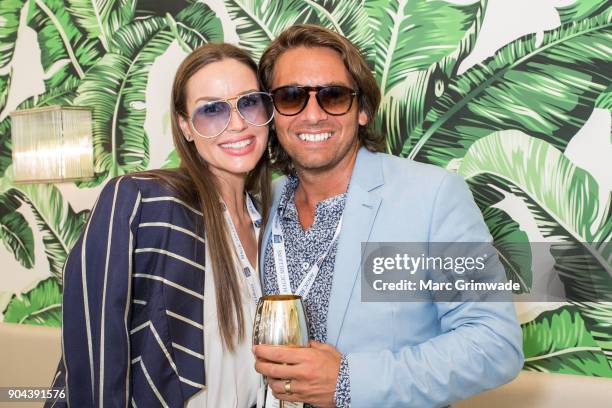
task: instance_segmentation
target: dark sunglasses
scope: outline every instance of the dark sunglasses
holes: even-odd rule
[[[285,116],[293,116],[302,112],[307,105],[310,98],[310,92],[316,92],[316,100],[323,111],[330,115],[337,116],[346,114],[351,108],[354,98],[359,92],[344,86],[334,85],[332,86],[285,86],[277,88],[271,91],[272,99],[275,107],[278,112]]]
[[[273,104],[270,94],[263,92],[252,92],[242,95],[225,99],[207,102],[196,107],[192,113],[190,118],[192,127],[198,135],[204,138],[213,138],[219,135],[225,131],[229,125],[232,111],[237,111],[240,116],[249,124],[255,126],[263,126],[268,124],[272,120],[274,111]],[[228,102],[234,99],[236,99],[235,108]]]

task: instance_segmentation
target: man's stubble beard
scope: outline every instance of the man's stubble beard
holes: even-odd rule
[[[332,170],[348,156],[353,153],[356,157],[356,152],[360,146],[359,140],[357,135],[355,135],[352,143],[342,146],[345,148],[336,153],[332,153],[330,159],[320,163],[309,163],[308,160],[298,161],[295,159],[299,157],[299,153],[296,158],[289,156],[292,160],[293,166],[297,173],[304,172],[315,174],[325,173]]]

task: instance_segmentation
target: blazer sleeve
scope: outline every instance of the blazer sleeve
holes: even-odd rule
[[[508,382],[517,375],[523,364],[522,335],[512,302],[435,302],[435,306],[440,324],[441,334],[417,345],[404,347],[396,351],[386,350],[372,352],[354,353],[348,354],[351,388],[351,408],[376,406],[397,407],[434,407],[443,406]],[[430,242],[490,242],[491,238],[485,223],[466,183],[460,176],[448,173],[443,179],[439,188],[431,217]],[[500,261],[492,259],[492,267],[486,272],[492,275],[487,280],[503,281],[505,273]],[[371,376],[376,372],[376,380]]]
[[[102,191],[81,236],[69,254],[64,268],[63,283],[63,319],[62,342],[63,354],[55,380],[55,386],[65,386],[66,399],[70,407],[127,407],[130,393],[130,366],[129,322],[131,317],[132,256],[138,222],[141,195],[135,182],[128,177],[120,177],[110,181]],[[48,402],[46,406],[62,406],[63,404],[52,405]]]

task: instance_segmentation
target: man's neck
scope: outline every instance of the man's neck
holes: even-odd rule
[[[359,145],[348,153],[347,159],[342,161],[332,168],[323,170],[316,170],[298,169],[297,174],[299,179],[299,183],[295,193],[296,204],[300,204],[314,210],[317,203],[328,198],[341,194],[347,191],[356,159]]]

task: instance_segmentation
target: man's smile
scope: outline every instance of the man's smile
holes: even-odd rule
[[[328,140],[333,134],[333,132],[319,132],[307,133],[303,132],[305,133],[298,133],[298,137],[303,141],[308,142],[322,142]]]

